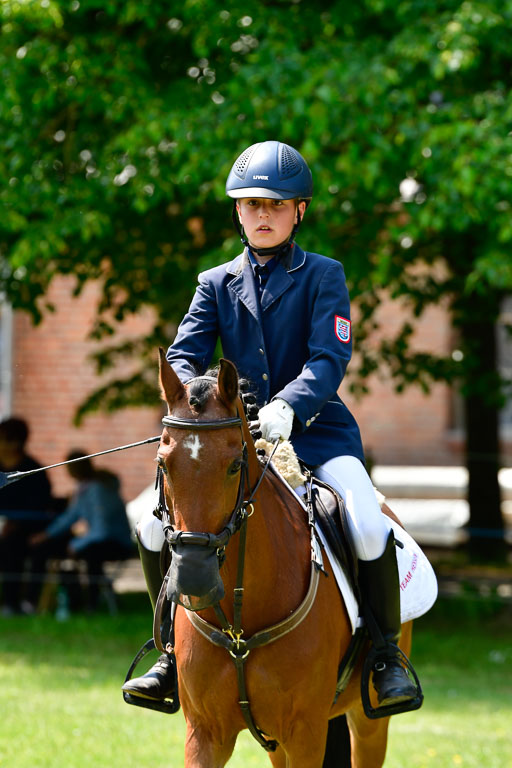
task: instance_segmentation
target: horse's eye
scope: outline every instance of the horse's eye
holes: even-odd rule
[[[228,469],[228,474],[231,475],[235,475],[240,471],[242,463],[241,459],[236,459],[236,460],[232,462]]]

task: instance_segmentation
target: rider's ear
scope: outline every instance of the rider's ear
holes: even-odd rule
[[[159,347],[159,379],[163,398],[170,407],[179,397],[184,394],[185,388],[171,366],[166,359],[164,348]]]
[[[236,368],[233,363],[221,357],[220,364],[220,369],[218,377],[218,398],[230,409],[232,409],[238,397],[239,390],[238,383],[238,374]]]

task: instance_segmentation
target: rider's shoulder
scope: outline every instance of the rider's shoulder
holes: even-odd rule
[[[325,269],[333,268],[338,270],[341,265],[341,263],[337,260],[319,253],[310,251],[306,251],[304,254],[305,258],[305,262],[308,266],[313,267],[321,267]]]
[[[197,278],[199,283],[216,283],[224,279],[231,274],[236,273],[230,269],[231,265],[235,264],[236,260],[223,263],[203,271],[199,273]]]

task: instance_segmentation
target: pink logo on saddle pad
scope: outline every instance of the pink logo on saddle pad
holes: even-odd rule
[[[336,315],[335,318],[335,332],[337,337],[341,342],[346,343],[350,342],[351,334],[351,321],[340,316]]]

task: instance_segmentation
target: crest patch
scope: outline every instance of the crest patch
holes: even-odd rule
[[[350,342],[351,336],[351,321],[340,316],[336,315],[335,318],[335,333],[337,337],[341,342],[346,343]]]

